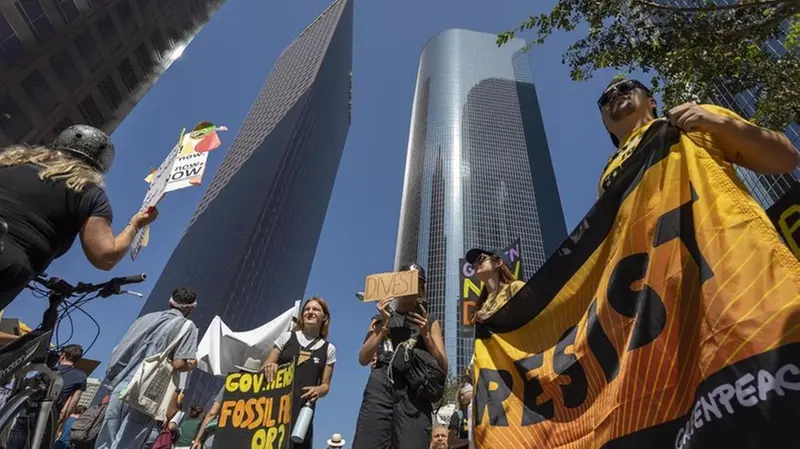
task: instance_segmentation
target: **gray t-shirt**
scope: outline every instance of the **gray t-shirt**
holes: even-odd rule
[[[178,334],[186,319],[177,309],[169,309],[164,311],[151,313],[138,318],[131,326],[121,341],[112,352],[106,375],[109,387],[114,388],[122,382],[132,378],[140,364],[148,357],[164,351]],[[197,327],[192,323],[189,330],[179,342],[173,354],[173,359],[196,359],[198,332]]]

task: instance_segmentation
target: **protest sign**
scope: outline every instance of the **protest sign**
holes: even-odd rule
[[[292,362],[279,366],[272,382],[266,383],[263,373],[254,374],[245,372],[229,374],[226,379],[222,403],[220,407],[218,424],[213,443],[213,449],[288,449],[292,428],[292,401],[295,364]]]
[[[473,316],[477,309],[477,301],[483,288],[483,283],[476,275],[474,269],[471,264],[463,258],[459,260],[460,296],[460,306],[458,310],[459,330],[460,338],[466,338],[471,339],[473,336]],[[519,238],[514,243],[504,249],[503,252],[505,256],[504,261],[513,275],[515,280],[519,280],[523,275],[523,271],[521,255],[521,244]]]
[[[766,211],[781,236],[795,256],[800,259],[800,184],[796,184]]]
[[[378,301],[388,298],[405,296],[418,294],[419,284],[419,276],[417,271],[412,270],[399,272],[374,274],[367,276],[366,281],[363,302]]]
[[[800,437],[800,297],[800,263],[782,241],[758,205],[735,181],[732,166],[665,121],[656,121],[642,137],[640,143],[584,219],[550,259],[503,308],[475,328],[475,436],[477,448],[557,447],[564,449],[669,449],[782,447]]]

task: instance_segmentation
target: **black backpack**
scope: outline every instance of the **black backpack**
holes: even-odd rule
[[[406,381],[410,395],[423,399],[433,404],[437,402],[443,397],[446,381],[446,375],[440,368],[435,358],[426,351],[414,348],[409,349],[406,344],[401,344],[396,350],[392,364],[392,370],[402,375]]]
[[[90,449],[94,448],[97,437],[101,429],[104,419],[107,405],[95,405],[88,409],[72,424],[69,435],[69,439],[75,449]]]

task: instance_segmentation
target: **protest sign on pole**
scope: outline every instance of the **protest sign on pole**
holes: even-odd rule
[[[226,126],[216,126],[209,122],[199,122],[191,132],[187,134],[185,129],[181,132],[178,142],[173,148],[157,170],[151,172],[145,179],[149,186],[140,210],[144,210],[157,206],[167,193],[187,187],[200,185],[207,161],[208,153],[222,145],[217,131],[227,131]],[[147,246],[149,239],[149,225],[136,233],[130,252],[132,260],[136,260],[142,248]]]
[[[214,439],[213,449],[243,448],[254,449],[288,449],[292,430],[292,402],[295,368],[294,362],[279,366],[272,381],[267,383],[263,373],[254,374],[245,372],[232,373],[226,378],[222,404],[220,408],[218,424]]]

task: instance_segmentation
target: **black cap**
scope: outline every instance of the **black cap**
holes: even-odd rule
[[[410,271],[414,270],[418,272],[420,280],[424,283],[426,282],[426,274],[424,269],[419,265],[415,263],[410,263],[412,264],[407,264],[400,267],[399,271]]]
[[[468,251],[465,256],[465,260],[472,265],[473,265],[481,255],[485,255],[493,257],[497,257],[505,262],[506,257],[503,251],[495,249],[490,250],[486,250],[478,248],[473,248]]]

